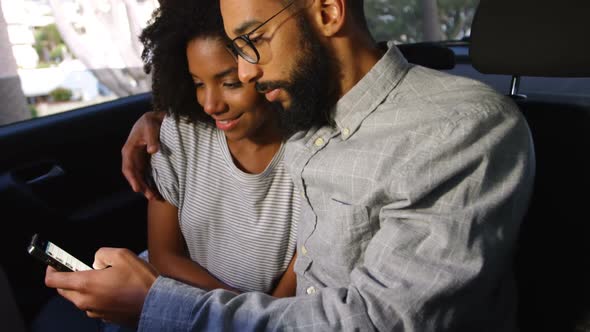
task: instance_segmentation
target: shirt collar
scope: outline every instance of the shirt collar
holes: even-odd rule
[[[407,61],[391,40],[387,44],[388,48],[387,52],[359,82],[339,100],[335,106],[334,115],[334,120],[338,130],[344,133],[345,139],[352,135],[360,125],[365,118],[377,108],[389,94],[399,83],[409,68],[410,66]]]

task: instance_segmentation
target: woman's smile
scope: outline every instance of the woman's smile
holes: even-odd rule
[[[215,119],[215,121],[217,128],[223,131],[228,131],[236,127],[238,124],[243,113],[236,117],[228,119],[221,120],[217,119]]]

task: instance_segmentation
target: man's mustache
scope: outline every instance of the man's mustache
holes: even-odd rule
[[[265,93],[269,91],[271,91],[275,89],[286,89],[290,86],[287,82],[283,81],[270,81],[266,82],[256,82],[255,84],[255,88],[257,92],[261,93]]]

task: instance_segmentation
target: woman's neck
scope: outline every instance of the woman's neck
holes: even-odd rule
[[[279,131],[274,123],[272,125],[268,125],[264,128],[260,128],[260,133],[252,137],[249,137],[238,140],[227,140],[228,147],[235,165],[241,170],[247,173],[254,174],[262,173],[268,166],[280,148],[283,141],[283,138]]]

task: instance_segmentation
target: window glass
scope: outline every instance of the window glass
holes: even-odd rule
[[[150,79],[143,71],[141,57],[142,46],[137,37],[149,19],[152,12],[158,5],[158,0],[0,0],[0,96],[3,102],[0,111],[0,125],[65,111],[149,91]],[[430,41],[468,40],[478,0],[364,0],[365,12],[370,30],[377,41],[393,40],[397,43],[412,43]],[[590,95],[590,79],[547,79],[525,78],[521,86],[526,93]],[[467,43],[452,44],[452,50],[459,56],[457,67],[450,72],[491,82],[500,92],[505,93],[510,77],[480,74],[470,66]]]
[[[365,12],[371,32],[377,41],[393,40],[399,43],[412,43],[425,41],[460,40],[470,35],[471,23],[479,0],[365,0]]]
[[[148,91],[150,80],[143,71],[140,55],[142,48],[136,37],[147,22],[153,10],[159,4],[156,0],[0,0],[0,94],[5,102],[0,113],[0,125],[74,109],[89,105]],[[435,40],[458,40],[468,35],[477,0],[365,0],[365,9],[370,29],[378,41],[393,40],[399,43],[406,43]]]
[[[149,19],[158,1],[152,0],[0,0],[0,95],[5,102],[0,111],[0,125],[74,109],[148,91],[151,87],[149,78],[143,71],[141,57],[142,47],[137,37]]]

